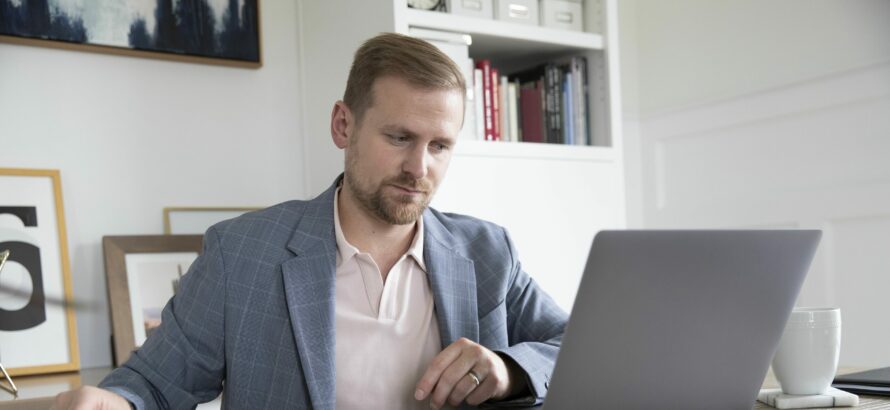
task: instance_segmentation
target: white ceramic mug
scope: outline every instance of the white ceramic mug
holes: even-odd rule
[[[841,316],[839,308],[795,308],[787,323],[778,348],[772,362],[773,371],[784,393],[800,395],[821,394],[828,389],[836,373],[840,350],[841,332]]]

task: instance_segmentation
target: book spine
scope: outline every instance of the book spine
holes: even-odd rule
[[[480,60],[476,62],[476,67],[482,70],[483,95],[484,121],[484,140],[494,140],[493,132],[494,128],[492,110],[492,102],[491,65],[489,60]]]
[[[474,105],[476,119],[475,126],[475,132],[476,140],[484,140],[486,135],[485,130],[484,90],[483,79],[483,70],[478,68],[474,69],[474,92],[475,98]]]
[[[501,135],[501,139],[504,141],[512,142],[513,138],[511,133],[510,126],[509,97],[509,82],[506,76],[500,76],[499,79],[500,82],[499,87],[500,100],[499,107],[500,113],[499,120]]]
[[[515,82],[507,82],[507,95],[508,113],[507,117],[509,121],[509,129],[510,141],[517,142],[519,141],[519,135],[518,102],[518,84]]]
[[[540,109],[539,114],[540,121],[539,126],[541,138],[541,142],[548,142],[547,138],[549,130],[546,124],[547,119],[546,105],[547,107],[546,94],[546,82],[544,78],[536,82],[536,87],[540,100]]]
[[[546,142],[551,143],[555,143],[556,139],[554,132],[555,132],[554,116],[556,104],[554,100],[555,99],[554,90],[554,80],[553,66],[549,64],[545,70],[544,92],[546,99],[546,103],[544,112],[546,131]]]
[[[563,107],[563,80],[564,76],[561,68],[555,65],[553,66],[554,76],[554,83],[553,88],[555,106],[554,121],[556,139],[555,143],[564,144],[566,138],[565,133],[565,129],[563,126],[565,113]]]
[[[520,88],[520,104],[522,136],[522,141],[527,142],[543,142],[541,131],[542,114],[541,113],[541,99],[539,90],[536,82],[523,83]]]
[[[583,111],[583,115],[585,127],[586,139],[586,144],[592,146],[594,145],[594,132],[593,123],[591,119],[591,113],[592,107],[590,101],[588,77],[588,62],[586,57],[581,57],[581,70],[584,74],[582,84],[583,92],[582,90],[584,110]]]
[[[490,81],[491,86],[492,106],[493,140],[498,141],[502,140],[501,114],[500,105],[501,97],[499,71],[495,68],[491,68],[490,73],[491,80]]]
[[[574,145],[574,110],[572,104],[572,72],[567,72],[564,76],[562,91],[562,99],[563,103],[562,108],[564,143],[568,145]]]
[[[582,76],[586,75],[581,70],[581,57],[573,57],[571,61],[572,67],[572,85],[573,129],[575,138],[574,145],[588,145],[587,140],[587,134],[585,126],[586,120],[585,121],[583,94],[583,81]]]

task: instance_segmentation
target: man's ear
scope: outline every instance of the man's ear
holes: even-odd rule
[[[351,111],[342,100],[336,102],[332,110],[331,119],[331,135],[335,145],[341,149],[345,149],[349,143],[349,138],[355,130],[355,125],[354,118]]]

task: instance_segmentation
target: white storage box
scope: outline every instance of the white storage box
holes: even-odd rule
[[[493,19],[493,13],[492,0],[446,0],[446,7],[448,12],[454,14]]]
[[[541,21],[543,26],[552,28],[579,31],[583,31],[583,9],[582,0],[541,0]]]
[[[495,10],[494,15],[495,19],[505,21],[534,25],[539,25],[539,11],[538,0],[495,0]]]

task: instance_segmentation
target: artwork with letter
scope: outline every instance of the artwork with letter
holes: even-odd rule
[[[127,360],[133,350],[141,346],[156,328],[162,324],[161,312],[170,299],[178,292],[180,280],[187,272],[191,264],[199,255],[202,245],[202,235],[142,235],[138,236],[105,236],[103,241],[109,302],[112,319],[113,347],[114,365],[118,366]]]
[[[71,302],[72,290],[59,170],[0,169],[0,252],[9,251],[8,258],[0,274],[0,360],[13,376],[78,370],[79,364],[75,318]]]
[[[0,41],[32,45],[130,55],[259,68],[261,62],[258,0],[101,0],[79,1],[55,0],[0,0]]]

